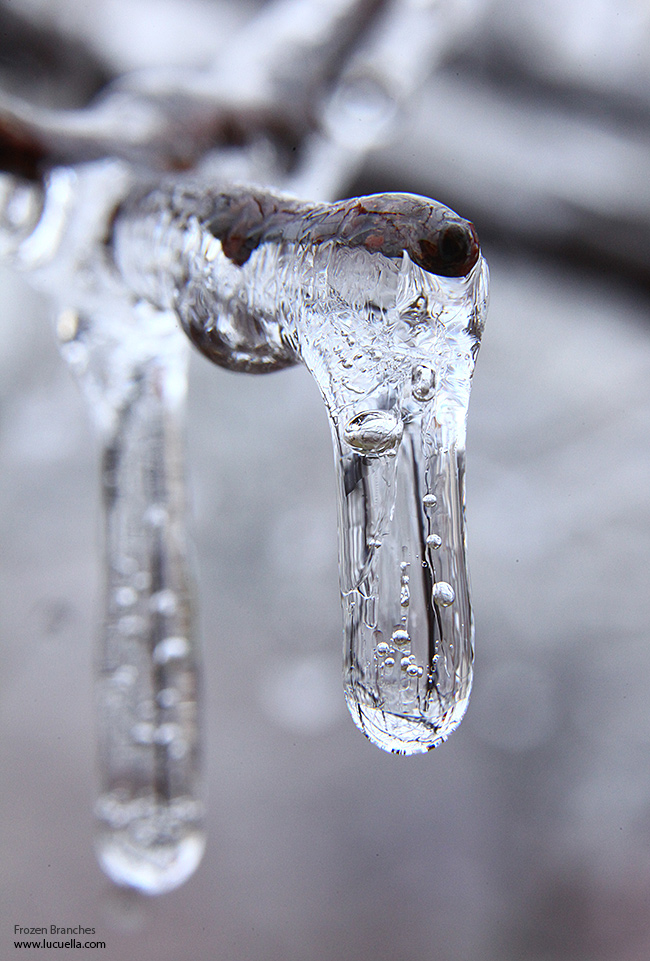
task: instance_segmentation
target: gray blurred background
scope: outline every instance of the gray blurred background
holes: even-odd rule
[[[101,606],[97,448],[81,396],[57,355],[48,304],[7,268],[0,274],[2,750],[1,958],[31,957],[13,949],[13,925],[93,925],[107,961],[335,961],[646,961],[650,954],[649,470],[650,466],[650,5],[640,0],[466,0],[464,27],[412,102],[391,142],[367,156],[347,191],[412,190],[436,197],[476,223],[492,273],[491,309],[475,376],[468,430],[468,528],[477,640],[475,687],[467,717],[448,743],[426,757],[400,758],[380,753],[353,726],[342,699],[333,466],[325,410],[307,371],[294,369],[260,379],[225,373],[197,357],[193,362],[189,411],[189,466],[204,642],[209,843],[203,863],[183,889],[152,901],[112,888],[95,863],[92,847],[93,762],[92,648]],[[0,80],[8,85],[21,69],[13,14],[29,17],[43,30],[43,55],[26,68],[32,83],[43,73],[41,96],[83,101],[97,82],[99,56],[106,77],[145,65],[205,62],[258,5],[186,0],[14,0],[0,8]],[[56,30],[84,45],[77,86],[56,88]]]

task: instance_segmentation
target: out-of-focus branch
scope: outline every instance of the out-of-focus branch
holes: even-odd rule
[[[193,171],[223,148],[248,148],[261,143],[269,144],[273,155],[264,179],[305,195],[326,198],[339,194],[368,150],[385,141],[424,79],[437,64],[466,24],[474,5],[468,0],[457,0],[444,6],[407,0],[334,0],[326,5],[318,0],[275,0],[240,30],[208,70],[153,69],[122,77],[83,110],[48,110],[7,94],[0,95],[0,167],[33,180],[51,165],[80,163],[105,157],[119,158],[152,171]]]
[[[325,6],[312,0],[284,0],[271,6],[240,31],[219,63],[205,71],[146,71],[117,82],[89,106],[79,110],[53,110],[34,105],[5,93],[0,98],[0,163],[5,170],[34,178],[47,166],[78,163],[103,157],[116,157],[158,169],[189,170],[210,150],[230,145],[240,145],[263,135],[290,154],[316,124],[316,105],[336,77],[352,49],[385,6],[385,0],[336,0]]]
[[[111,71],[105,63],[79,40],[63,35],[49,26],[32,22],[19,14],[10,6],[3,4],[0,8],[0,87],[21,96],[27,89],[31,100],[50,106],[63,106],[72,108],[84,105],[111,80]]]

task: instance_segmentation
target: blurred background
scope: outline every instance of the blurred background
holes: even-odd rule
[[[260,378],[230,374],[193,359],[189,411],[189,466],[203,639],[209,841],[203,864],[182,889],[154,900],[112,888],[95,863],[92,847],[93,764],[92,649],[102,605],[97,447],[81,396],[57,354],[48,302],[6,267],[0,284],[2,747],[2,957],[14,957],[13,925],[93,925],[107,961],[208,961],[645,961],[650,955],[650,637],[650,500],[650,6],[641,0],[467,0],[454,4],[385,137],[364,140],[340,192],[414,191],[435,197],[475,222],[491,267],[491,307],[475,377],[468,429],[468,529],[477,641],[475,686],[467,717],[449,742],[428,756],[407,759],[381,754],[355,730],[342,700],[333,464],[328,426],[316,386],[302,368]],[[81,106],[113,76],[142,68],[207,65],[263,12],[261,3],[188,0],[8,0],[0,5],[0,87],[49,106]],[[411,0],[409,30],[438,6]]]

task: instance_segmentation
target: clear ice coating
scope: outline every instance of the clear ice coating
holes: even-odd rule
[[[340,580],[344,623],[344,684],[346,700],[355,723],[380,748],[404,755],[428,751],[446,739],[466,711],[472,681],[473,631],[465,543],[465,432],[471,380],[487,307],[487,269],[471,227],[441,205],[408,195],[387,195],[301,210],[294,204],[264,208],[265,199],[244,208],[238,194],[233,198],[218,197],[182,222],[182,230],[158,235],[160,261],[175,260],[182,283],[164,286],[158,281],[153,259],[138,262],[138,241],[149,217],[159,217],[156,200],[130,210],[115,224],[119,265],[131,284],[177,312],[192,341],[214,362],[239,370],[264,371],[302,360],[316,379],[330,416],[337,472]],[[234,207],[246,210],[234,227],[223,227]]]

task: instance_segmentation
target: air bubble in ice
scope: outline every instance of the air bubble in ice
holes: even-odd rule
[[[151,610],[164,615],[171,615],[176,611],[177,605],[177,601],[176,596],[172,590],[168,589],[164,589],[150,596],[149,605]]]
[[[435,373],[433,369],[426,365],[417,365],[412,372],[412,393],[415,398],[422,402],[429,401],[435,394]]]
[[[373,455],[394,451],[399,447],[403,433],[403,424],[400,418],[392,411],[382,411],[377,410],[362,412],[351,418],[346,425],[343,434],[348,445],[360,454]]]
[[[391,639],[393,643],[397,646],[404,646],[409,643],[410,639],[409,633],[405,630],[401,629],[398,629],[393,632]]]
[[[130,586],[122,586],[115,591],[115,602],[118,607],[126,608],[132,606],[137,602],[138,596],[134,588]]]
[[[190,647],[186,637],[170,636],[159,642],[155,647],[153,651],[153,658],[156,663],[163,664],[175,659],[181,659],[189,655]]]
[[[438,550],[442,544],[442,540],[440,536],[436,534],[429,534],[426,539],[426,543],[429,548],[434,550]]]
[[[439,581],[433,586],[432,593],[432,597],[434,601],[438,606],[445,607],[449,606],[455,601],[455,592],[452,586],[448,583],[444,581]]]
[[[116,572],[126,577],[130,577],[135,574],[138,568],[137,561],[132,557],[125,555],[120,556],[115,556],[110,558],[111,565]]]

